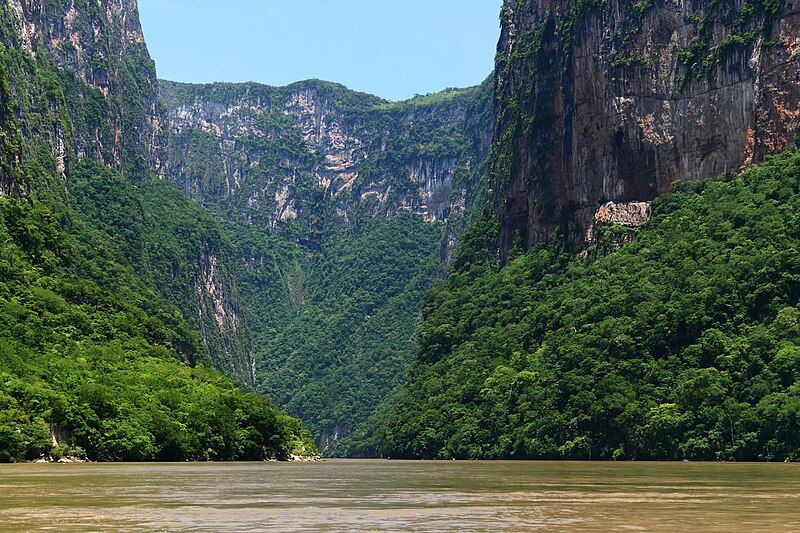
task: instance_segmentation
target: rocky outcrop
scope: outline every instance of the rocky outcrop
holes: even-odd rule
[[[473,119],[480,110],[473,104],[479,95],[490,92],[488,82],[484,87],[451,91],[406,102],[391,103],[326,82],[310,81],[279,88],[253,84],[186,85],[162,81],[162,99],[167,108],[172,135],[168,175],[191,197],[206,205],[239,211],[249,220],[275,228],[279,223],[314,216],[322,210],[318,201],[309,200],[319,190],[332,205],[331,216],[346,222],[354,211],[364,209],[374,214],[414,213],[430,221],[447,220],[452,212],[463,212],[469,183],[458,175],[484,158],[491,135],[491,125]]]
[[[349,432],[348,428],[338,425],[335,426],[322,432],[318,442],[318,448],[323,452],[329,448],[331,444],[340,439],[347,437],[350,432]]]
[[[605,225],[615,225],[620,227],[624,230],[616,239],[616,244],[623,244],[632,240],[635,236],[635,229],[645,224],[651,217],[651,202],[629,202],[621,203],[607,202],[598,209],[585,237],[585,244],[598,244],[599,229]]]
[[[214,356],[216,366],[239,378],[246,383],[253,384],[255,377],[255,364],[247,333],[241,317],[235,277],[229,272],[225,262],[217,254],[215,248],[204,244],[199,260],[200,268],[195,281],[195,289],[197,296],[197,306],[199,311],[201,336],[207,352]]]
[[[650,202],[634,202],[620,203],[608,202],[599,208],[594,217],[595,223],[610,223],[633,228],[641,226],[649,220],[651,216],[651,206]]]
[[[560,229],[568,243],[581,248],[598,207],[608,202],[645,202],[667,191],[674,180],[693,180],[735,171],[787,147],[794,139],[800,120],[800,5],[796,1],[744,0],[717,2],[702,0],[643,0],[639,3],[616,0],[505,0],[502,16],[502,33],[498,49],[496,75],[497,127],[492,170],[496,209],[501,220],[501,252],[507,251],[519,236],[529,245],[543,240]]]

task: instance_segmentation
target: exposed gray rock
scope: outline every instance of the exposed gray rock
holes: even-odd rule
[[[319,206],[306,206],[311,189],[319,188],[336,205],[332,215],[347,221],[354,210],[365,207],[374,214],[414,213],[430,221],[448,219],[452,213],[463,213],[469,184],[457,176],[470,166],[459,167],[467,157],[477,161],[485,156],[491,136],[491,124],[476,122],[471,115],[482,111],[472,104],[479,91],[489,91],[489,86],[453,92],[452,97],[428,104],[422,101],[392,104],[375,97],[350,91],[341,86],[312,80],[285,87],[271,87],[255,84],[188,85],[162,81],[162,99],[167,107],[172,137],[169,176],[191,197],[207,206],[238,210],[250,221],[264,221],[268,227],[309,214]],[[464,154],[471,142],[483,153]],[[457,140],[456,145],[434,144],[444,138]]]

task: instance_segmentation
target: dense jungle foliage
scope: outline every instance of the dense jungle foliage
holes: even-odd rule
[[[443,272],[439,255],[443,225],[427,223],[416,217],[399,215],[391,218],[366,218],[356,228],[342,229],[339,234],[325,241],[321,249],[313,252],[251,228],[250,239],[243,238],[245,227],[236,232],[240,254],[250,258],[241,273],[239,291],[253,334],[258,366],[257,388],[303,420],[324,445],[330,445],[334,435],[340,439],[361,425],[403,383],[406,367],[416,353],[413,336],[421,301],[425,293]],[[327,452],[331,454],[349,455],[352,444],[345,439]]]
[[[0,460],[9,461],[75,455],[100,460],[264,459],[314,449],[297,421],[273,408],[264,397],[245,391],[214,370],[201,364],[191,369],[184,361],[197,347],[197,335],[183,319],[181,313],[137,276],[111,241],[74,212],[56,211],[41,204],[11,199],[0,200],[0,455]]]
[[[112,13],[91,2],[67,3],[47,2],[34,22],[62,21],[47,28],[61,32],[69,8],[73,44],[61,47],[54,41],[26,42],[20,12],[10,3],[0,3],[0,462],[76,456],[105,461],[262,459],[315,451],[301,424],[214,368],[236,370],[221,355],[247,351],[245,346],[219,346],[224,337],[204,327],[212,316],[199,317],[197,281],[204,253],[224,258],[229,246],[213,218],[170,184],[150,176],[150,149],[159,150],[159,139],[148,137],[148,116],[156,97],[154,67],[141,41],[125,47],[119,35],[122,13]],[[105,90],[88,84],[78,75],[95,66],[93,81]]]
[[[235,286],[232,280],[235,272],[228,272],[236,262],[230,243],[211,215],[198,205],[188,199],[175,187],[161,179],[151,179],[135,184],[118,173],[94,161],[87,160],[77,163],[71,170],[71,201],[90,226],[101,232],[118,247],[124,259],[140,277],[180,310],[196,346],[187,353],[190,362],[200,361],[242,379],[239,360],[246,359],[245,353],[250,349],[246,340],[239,336],[201,335],[200,331],[209,331],[198,311],[199,304],[196,285],[200,263],[212,255],[223,258],[222,266],[229,287]]]
[[[484,240],[496,232],[491,215],[477,219],[448,279],[431,292],[424,303],[418,358],[394,408],[384,417],[382,453],[390,457],[479,458],[762,460],[800,460],[800,152],[792,149],[738,175],[692,183],[677,183],[672,193],[653,202],[653,219],[638,231],[634,242],[615,251],[614,236],[622,228],[606,227],[599,243],[586,258],[575,258],[555,244],[514,252],[507,263],[500,266]]]

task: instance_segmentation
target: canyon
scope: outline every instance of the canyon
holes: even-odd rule
[[[308,423],[322,451],[358,432],[370,417],[395,395],[414,356],[413,328],[424,291],[440,278],[470,214],[486,196],[482,180],[492,135],[491,80],[478,87],[451,90],[394,103],[317,79],[274,88],[253,83],[194,85],[161,81],[160,97],[166,111],[170,136],[166,178],[219,218],[239,252],[242,308],[253,340],[257,388]]]
[[[265,459],[322,451],[330,455],[453,458],[796,460],[798,355],[797,136],[800,125],[800,12],[796,1],[760,0],[504,0],[495,70],[482,84],[392,102],[327,81],[305,80],[281,88],[255,83],[189,84],[158,79],[142,31],[136,0],[7,0],[0,3],[0,348],[0,460],[17,460],[80,453],[103,460]]]

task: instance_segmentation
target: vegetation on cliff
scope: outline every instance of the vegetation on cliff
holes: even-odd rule
[[[390,102],[329,82],[310,80],[278,88],[254,83],[198,85],[161,81],[160,96],[170,118],[169,179],[196,201],[220,215],[238,215],[255,224],[268,226],[288,239],[318,241],[326,230],[347,223],[347,216],[358,214],[390,216],[404,210],[443,220],[451,214],[453,202],[462,194],[477,194],[482,187],[473,168],[481,165],[480,147],[473,145],[483,132],[491,132],[491,79],[482,85],[465,89],[451,89],[401,102]],[[443,190],[429,191],[421,179],[432,179]],[[436,197],[423,197],[423,193],[438,193]]]
[[[0,462],[73,454],[99,460],[261,459],[313,452],[314,447],[299,423],[211,366],[232,374],[240,370],[245,340],[213,329],[221,313],[205,300],[215,297],[223,304],[230,270],[222,263],[230,247],[213,218],[169,184],[148,174],[162,153],[157,129],[154,70],[143,43],[136,38],[135,15],[128,5],[101,11],[90,2],[66,17],[67,3],[29,2],[36,28],[24,24],[11,4],[0,4],[0,323]],[[63,45],[61,32],[70,32],[71,45]]]
[[[443,273],[439,252],[444,224],[425,222],[418,217],[399,215],[391,218],[365,218],[356,229],[345,230],[325,241],[320,251],[311,253],[250,228],[251,240],[244,241],[241,227],[238,232],[240,253],[253,258],[242,271],[240,291],[258,355],[257,388],[303,421],[326,448],[359,428],[378,406],[392,396],[404,380],[406,367],[415,355],[414,331],[423,295]],[[329,454],[348,455],[360,451],[345,440],[328,450]]]
[[[374,448],[362,446],[362,437],[346,438],[361,431],[368,418],[397,390],[415,353],[414,332],[423,295],[443,273],[443,239],[456,237],[468,216],[453,205],[471,207],[482,194],[483,161],[480,134],[489,136],[491,119],[491,79],[480,87],[448,90],[402,102],[389,102],[330,83],[313,80],[280,87],[251,84],[192,85],[163,82],[161,101],[170,111],[173,133],[170,142],[170,180],[214,212],[233,243],[243,265],[239,272],[239,293],[256,354],[257,389],[303,420],[330,455],[374,453]],[[423,219],[421,206],[428,202],[438,220]],[[354,182],[340,189],[339,172]]]
[[[104,461],[265,459],[314,449],[298,422],[277,410],[262,397],[244,390],[212,369],[201,364],[192,369],[185,363],[187,355],[197,349],[198,335],[185,323],[180,312],[140,279],[111,240],[74,211],[57,211],[42,204],[6,198],[0,202],[0,461],[36,459],[42,456],[78,455]]]
[[[800,460],[800,150],[791,149],[743,172],[703,181],[678,182],[652,205],[653,219],[638,230],[606,224],[593,239],[596,207],[607,200],[654,198],[680,177],[695,179],[736,168],[786,146],[796,131],[793,26],[785,23],[782,0],[711,1],[675,11],[648,0],[628,4],[591,0],[556,3],[564,12],[524,0],[506,0],[496,75],[481,86],[390,102],[315,79],[280,88],[249,84],[190,85],[165,82],[160,101],[170,109],[170,136],[157,100],[155,75],[132,4],[111,0],[107,10],[83,0],[77,3],[29,2],[22,11],[0,3],[0,462],[75,455],[106,461],[263,459],[315,452],[312,437],[332,455],[449,458]],[[253,385],[256,389],[308,423],[310,430],[234,379]],[[716,109],[726,120],[708,121],[706,109]],[[495,204],[477,212],[488,192]],[[691,31],[649,31],[683,25]],[[493,121],[496,139],[487,162]],[[651,98],[655,91],[680,98]]]
[[[738,175],[693,183],[678,182],[671,193],[653,202],[653,220],[639,230],[634,242],[616,251],[608,245],[616,228],[604,228],[605,236],[586,258],[574,258],[555,243],[533,247],[528,253],[515,249],[502,267],[483,241],[487,231],[496,235],[491,217],[478,218],[472,231],[474,246],[465,246],[450,278],[430,293],[424,305],[418,358],[394,408],[383,420],[383,454],[394,457],[752,460],[798,460],[800,416],[800,151],[790,150]]]

